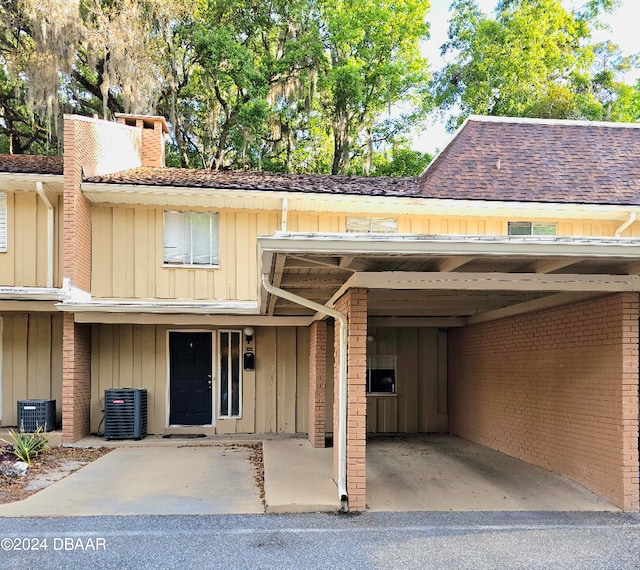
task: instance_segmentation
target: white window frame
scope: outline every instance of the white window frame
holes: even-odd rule
[[[163,215],[163,266],[175,267],[216,268],[220,266],[219,214],[215,212],[164,210]],[[208,244],[209,250],[207,262],[194,261],[194,256],[198,253],[194,251],[194,231],[194,219],[205,216],[209,218],[208,238],[199,237]],[[173,217],[175,223],[178,217],[182,219],[181,236],[174,227],[174,236],[168,236],[168,217]],[[168,254],[167,250],[172,248],[179,251]]]
[[[241,419],[243,412],[242,406],[243,400],[243,334],[241,330],[231,329],[219,329],[217,335],[218,343],[216,372],[218,377],[217,396],[218,405],[216,408],[216,417],[221,420]],[[238,415],[233,415],[229,412],[224,416],[221,412],[221,408],[223,400],[222,389],[222,380],[221,359],[223,354],[221,341],[223,333],[235,334],[239,334],[238,355]],[[233,356],[229,349],[227,360],[228,370],[232,370],[232,360]],[[231,411],[232,403],[232,398],[227,398],[227,412]],[[232,383],[231,374],[227,378]]]
[[[0,253],[4,253],[8,251],[8,207],[7,192],[0,192]]]
[[[345,222],[345,229],[347,233],[381,233],[390,234],[398,232],[398,219],[391,217],[361,217],[347,216]]]
[[[557,235],[557,223],[553,222],[542,222],[520,221],[509,221],[507,224],[507,235],[514,236],[553,236]],[[519,227],[524,229],[527,224],[529,233],[512,233],[512,229],[515,227]],[[553,228],[554,232],[552,233],[540,232],[535,230],[540,230],[545,228],[549,229]]]

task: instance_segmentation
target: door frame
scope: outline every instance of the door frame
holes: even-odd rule
[[[182,424],[170,424],[171,396],[171,366],[170,333],[211,333],[211,363],[212,387],[211,391],[212,405],[211,423],[202,425],[202,427],[215,427],[216,423],[216,417],[215,410],[218,379],[215,366],[217,354],[217,329],[166,329],[166,378],[165,407],[165,428],[175,427],[196,428],[200,426],[186,426]]]

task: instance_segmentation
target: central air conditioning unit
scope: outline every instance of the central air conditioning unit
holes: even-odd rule
[[[139,440],[146,436],[147,432],[147,389],[125,388],[121,389],[105,389],[104,423],[105,427],[104,436],[106,440],[119,439],[134,439]]]
[[[46,432],[51,431],[56,429],[56,400],[50,400],[38,399],[36,400],[23,400],[17,402],[17,420],[19,430],[29,433],[33,433],[39,428]]]

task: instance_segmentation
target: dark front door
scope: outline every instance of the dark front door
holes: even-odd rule
[[[191,333],[171,332],[169,336],[170,366],[170,425],[206,425],[212,423],[212,333],[206,332],[195,332]]]

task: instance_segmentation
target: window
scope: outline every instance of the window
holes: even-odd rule
[[[241,417],[241,368],[240,364],[241,354],[241,333],[238,331],[220,331],[219,336],[219,362],[220,366],[219,371],[220,384],[219,405],[219,418]]]
[[[164,211],[164,263],[169,264],[192,265],[219,265],[218,222],[218,214],[206,212],[186,212]]]
[[[367,357],[367,393],[396,393],[396,357],[393,355],[372,355]]]
[[[8,247],[8,233],[7,220],[8,216],[7,213],[7,193],[0,193],[0,252],[6,252]]]
[[[351,233],[393,233],[397,232],[397,219],[393,218],[370,218],[348,217],[346,219],[346,232]]]
[[[520,222],[508,222],[508,235],[521,236],[531,235],[534,236],[553,236],[557,235],[557,223]]]

